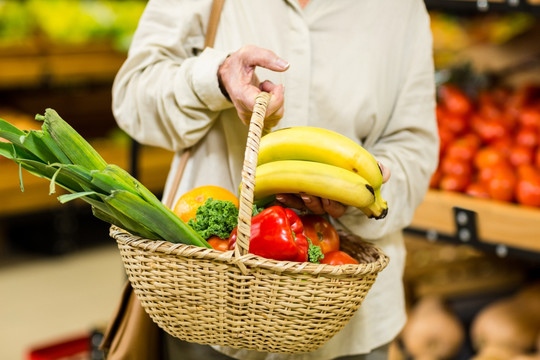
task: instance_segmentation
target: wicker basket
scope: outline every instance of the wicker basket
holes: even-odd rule
[[[223,252],[194,246],[145,239],[134,236],[119,228],[111,227],[110,235],[117,241],[129,280],[144,309],[161,328],[172,336],[190,342],[277,353],[303,353],[317,349],[343,328],[359,307],[373,284],[379,272],[385,268],[389,259],[378,248],[351,235],[341,234],[341,246],[359,260],[360,264],[336,266],[265,259],[247,252],[250,234],[254,181],[259,141],[263,131],[264,116],[269,99],[268,93],[262,93],[257,99],[250,126],[242,176],[237,245],[234,251]]]

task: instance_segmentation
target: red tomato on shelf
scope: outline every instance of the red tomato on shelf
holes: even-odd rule
[[[466,162],[471,162],[473,159],[476,152],[477,152],[481,142],[477,135],[471,133],[466,134],[466,135],[455,140],[448,145],[445,154],[446,156],[462,160]]]
[[[459,192],[463,192],[467,187],[471,181],[470,177],[454,174],[448,174],[442,176],[439,183],[439,187],[441,190]]]
[[[476,134],[486,143],[490,143],[498,140],[510,136],[510,132],[502,121],[496,120],[489,120],[482,118],[478,116],[473,116],[473,119],[471,121],[471,125]]]
[[[538,128],[540,128],[540,106],[532,107],[534,106],[530,106],[522,109],[519,113],[519,119],[520,123],[524,126],[528,126]]]
[[[516,198],[517,202],[523,205],[540,207],[540,171],[531,166],[527,167],[519,167],[519,179],[516,188]]]
[[[480,149],[479,149],[474,158],[474,165],[479,169],[487,168],[488,167],[492,167],[507,163],[506,157],[502,151],[494,146],[486,146]]]
[[[456,158],[449,156],[445,156],[441,162],[441,169],[443,174],[448,175],[456,175],[461,176],[467,178],[472,175],[472,168],[470,162],[462,159]]]
[[[513,170],[501,168],[494,172],[492,177],[487,184],[487,188],[490,198],[501,201],[510,202],[514,200],[515,196],[515,192],[518,179],[514,171]]]
[[[457,87],[453,85],[449,84],[445,84],[438,87],[438,96],[440,101],[448,111],[454,114],[464,115],[470,113],[473,107],[472,102],[464,92]]]
[[[532,165],[534,160],[534,151],[532,147],[521,145],[517,145],[510,148],[509,158],[510,164],[516,168],[522,165]]]
[[[539,131],[536,127],[530,126],[521,126],[517,131],[515,135],[515,140],[516,144],[525,146],[534,147],[538,145],[538,131]]]
[[[339,251],[334,251],[324,254],[324,258],[319,263],[333,265],[358,264],[358,261],[357,261],[348,254],[342,251],[337,250]]]
[[[487,188],[485,184],[481,182],[475,182],[470,184],[469,184],[465,190],[465,194],[478,198],[490,198]]]

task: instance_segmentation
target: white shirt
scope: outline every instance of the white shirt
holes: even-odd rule
[[[289,356],[225,349],[220,350],[238,359],[330,359],[338,356],[365,353],[392,340],[400,331],[406,320],[401,279],[405,255],[401,230],[409,224],[416,208],[423,198],[438,160],[438,140],[435,117],[435,97],[429,17],[422,0],[311,0],[304,10],[294,0],[225,0],[214,48],[202,49],[212,0],[150,0],[134,36],[127,60],[119,72],[113,87],[113,110],[119,126],[140,142],[180,152],[187,147],[194,147],[176,196],[196,186],[214,184],[236,192],[240,183],[247,128],[238,118],[235,109],[219,90],[216,71],[228,54],[247,44],[268,48],[291,64],[286,72],[276,73],[260,68],[256,72],[260,81],[267,80],[285,85],[285,113],[277,128],[303,125],[323,127],[342,133],[361,144],[391,170],[392,176],[382,188],[382,195],[388,201],[389,213],[384,220],[367,219],[358,209],[350,208],[335,224],[377,244],[390,258],[390,264],[379,276],[358,312],[345,328],[314,353]],[[173,173],[179,159],[176,155],[171,168]],[[170,191],[170,180],[164,191]]]

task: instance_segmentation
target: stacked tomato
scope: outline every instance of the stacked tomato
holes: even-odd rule
[[[437,119],[439,125],[440,147],[440,159],[439,166],[431,180],[431,187],[449,191],[462,192],[472,196],[522,204],[532,206],[540,206],[540,87],[528,85],[513,89],[499,87],[483,91],[474,99],[468,96],[456,86],[451,84],[444,84],[438,88]]]

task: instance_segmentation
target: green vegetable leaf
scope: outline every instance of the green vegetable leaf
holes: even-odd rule
[[[314,245],[311,240],[307,237],[306,237],[308,241],[309,245],[308,252],[308,261],[314,263],[320,263],[320,260],[324,259],[324,255],[321,250],[320,246]]]
[[[215,200],[213,198],[209,198],[206,202],[197,209],[196,216],[195,218],[188,221],[188,225],[192,227],[197,232],[205,239],[208,239],[212,236],[216,236],[223,239],[227,239],[232,231],[236,226],[238,222],[238,209],[231,201]]]
[[[90,195],[94,195],[98,194],[92,191],[87,191],[89,192],[81,192],[69,194],[65,194],[57,197],[58,201],[63,204],[73,200],[85,197]]]

